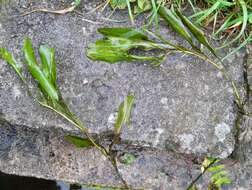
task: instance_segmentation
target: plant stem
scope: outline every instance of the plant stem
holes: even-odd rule
[[[98,145],[93,138],[89,133],[87,128],[82,125],[84,124],[82,124],[78,121],[73,121],[75,120],[71,118],[65,114],[57,110],[51,106],[47,105],[47,104],[42,102],[38,100],[37,100],[39,103],[41,105],[52,110],[63,117],[64,118],[76,127],[83,133],[84,133],[91,142],[103,155],[107,157],[108,156],[108,152],[107,151],[102,145]]]
[[[215,158],[205,169],[204,167],[204,171],[199,174],[189,185],[186,189],[186,190],[190,190],[193,186],[194,185],[195,185],[198,180],[204,175],[208,168],[209,168],[216,162],[217,158]]]
[[[188,49],[181,46],[175,45],[173,44],[169,41],[165,39],[160,35],[154,33],[147,30],[143,30],[148,33],[154,37],[158,39],[172,47],[178,52],[183,53],[190,55],[196,56],[197,57],[204,61],[206,61],[212,65],[219,71],[222,73],[227,81],[231,82],[232,89],[236,99],[237,104],[240,110],[241,108],[242,110],[242,105],[240,96],[238,90],[238,89],[235,83],[232,79],[227,73],[224,68],[224,67],[220,61],[219,60],[220,64],[216,63],[203,53],[198,51]],[[168,52],[171,50],[169,49],[166,51]]]
[[[120,178],[125,187],[125,189],[130,189],[127,183],[121,174],[117,166],[117,163],[116,158],[109,149],[109,153],[106,148],[101,145],[96,143],[94,139],[89,133],[87,128],[83,125],[79,119],[71,117],[54,108],[51,106],[36,99],[37,102],[44,107],[48,108],[60,115],[72,124],[77,128],[83,133],[86,135],[86,136],[96,148],[97,149],[110,161],[116,172]],[[66,111],[71,113],[72,114],[69,110],[66,110]]]

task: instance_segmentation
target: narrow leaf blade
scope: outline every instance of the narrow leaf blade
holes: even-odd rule
[[[139,39],[146,40],[149,38],[140,30],[139,30],[132,28],[115,27],[113,28],[100,28],[99,27],[98,32],[106,36],[121,37],[129,39]]]
[[[55,51],[54,49],[49,47],[46,45],[41,45],[39,49],[39,53],[41,58],[42,68],[43,72],[46,76],[53,84],[56,88],[56,70],[55,55]]]
[[[133,95],[128,95],[122,103],[120,104],[118,112],[118,116],[114,127],[116,136],[117,135],[120,134],[122,126],[125,124],[129,125],[130,123],[130,118],[133,106],[135,99]]]
[[[24,41],[24,45],[23,49],[25,56],[26,61],[28,65],[32,65],[37,64],[37,63],[34,51],[32,45],[32,43],[30,39],[26,38]]]
[[[74,145],[78,148],[85,148],[94,146],[92,142],[88,139],[81,138],[76,136],[68,135],[64,137],[66,138],[65,139],[69,142]]]
[[[205,33],[196,26],[188,19],[183,15],[182,14],[179,10],[176,10],[176,12],[179,17],[183,23],[193,35],[199,42],[209,49],[210,52],[211,50],[211,53],[217,57],[215,50],[212,48],[204,34]]]
[[[53,100],[54,100],[58,101],[59,99],[58,93],[54,86],[46,76],[43,72],[42,70],[37,63],[31,41],[28,39],[25,40],[25,41],[23,50],[25,55],[26,62],[28,66],[29,71],[35,80],[36,79],[39,83],[39,84],[43,90],[43,92],[46,92],[49,97]]]
[[[21,67],[17,62],[14,57],[8,50],[4,48],[0,48],[0,58],[1,58],[7,62],[14,70],[24,83],[26,83],[24,76],[22,74],[22,69]]]
[[[195,44],[194,46],[193,41],[189,33],[184,27],[182,22],[178,19],[176,17],[172,11],[163,6],[161,6],[158,10],[159,15],[164,19],[169,26],[171,26],[171,28],[187,41],[189,42],[191,46],[195,48]]]

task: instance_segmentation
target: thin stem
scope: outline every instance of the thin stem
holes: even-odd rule
[[[106,149],[102,146],[97,144],[93,138],[89,133],[87,128],[83,126],[84,125],[79,123],[81,122],[77,121],[77,122],[75,121],[71,118],[65,114],[44,103],[38,100],[37,100],[39,104],[43,106],[52,110],[63,117],[72,124],[76,127],[83,133],[84,133],[91,142],[103,155],[107,157],[108,155],[108,153]]]
[[[126,0],[126,2],[128,9],[129,16],[132,24],[134,24],[134,19],[131,8],[130,1],[128,0]]]
[[[69,116],[65,114],[60,111],[59,111],[51,106],[44,103],[36,99],[37,103],[38,101],[40,105],[41,105],[52,110],[57,113],[63,117],[68,121],[71,123],[87,136],[87,137],[96,148],[109,160],[116,171],[121,180],[124,185],[126,189],[130,189],[126,181],[121,174],[117,166],[117,163],[116,158],[109,149],[109,153],[106,148],[99,144],[97,144],[93,138],[89,133],[87,128],[83,126],[83,124],[78,119],[69,117]]]
[[[121,174],[118,168],[118,166],[117,161],[115,156],[111,156],[111,162],[117,173],[124,185],[126,189],[130,190],[132,188],[130,188],[125,180]]]
[[[190,190],[203,175],[204,175],[208,168],[209,168],[219,159],[216,158],[214,159],[213,160],[206,168],[204,168],[203,172],[200,173],[189,185],[186,189],[186,190]]]
[[[154,33],[150,31],[143,29],[146,32],[152,36],[171,46],[176,49],[176,51],[187,54],[191,55],[196,56],[204,61],[206,61],[212,65],[223,74],[227,81],[231,82],[231,83],[233,90],[234,94],[236,98],[237,103],[240,109],[242,109],[242,105],[240,96],[238,90],[238,89],[235,83],[231,78],[225,71],[224,67],[220,61],[220,64],[219,64],[211,60],[209,57],[202,53],[198,51],[188,49],[181,46],[180,46],[173,44],[169,41],[165,39],[160,35]],[[169,50],[168,51],[169,53]]]

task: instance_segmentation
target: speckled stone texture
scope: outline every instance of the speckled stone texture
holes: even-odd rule
[[[111,12],[108,8],[103,12],[98,11],[85,15],[100,3],[97,1],[83,1],[77,11],[84,13],[85,18],[75,13],[63,15],[57,15],[42,13],[35,13],[24,16],[18,16],[26,11],[30,7],[46,7],[53,9],[66,7],[71,2],[53,1],[43,1],[35,2],[20,0],[1,5],[0,20],[0,45],[10,49],[19,61],[23,61],[22,44],[25,37],[31,38],[36,49],[41,43],[46,43],[55,48],[56,52],[58,83],[64,98],[71,108],[90,129],[93,134],[101,134],[112,131],[114,118],[119,104],[130,91],[136,96],[136,102],[132,117],[132,128],[124,128],[122,134],[122,141],[149,149],[138,153],[137,161],[131,166],[120,166],[121,172],[133,187],[148,189],[184,189],[190,180],[190,165],[184,159],[176,158],[176,154],[185,154],[200,157],[208,155],[226,158],[233,152],[235,143],[234,132],[235,122],[237,115],[235,110],[234,99],[231,86],[215,68],[208,64],[192,57],[175,54],[170,56],[161,68],[152,68],[148,65],[137,63],[120,63],[112,65],[102,62],[89,60],[85,55],[85,49],[88,44],[102,37],[95,32],[97,28],[103,26],[129,26],[129,23],[103,22]],[[77,150],[65,141],[63,135],[71,133],[79,133],[70,124],[51,111],[41,107],[30,98],[19,80],[4,61],[0,59],[0,134],[1,138],[0,151],[0,170],[10,173],[85,183],[99,183],[107,185],[121,185],[109,163],[93,149],[87,150]],[[242,68],[243,54],[230,57],[225,64],[229,73],[238,83],[242,83]],[[161,33],[174,42],[183,44],[179,37],[168,29],[165,25],[161,24]],[[119,20],[127,19],[127,11],[114,13],[113,18]],[[35,84],[24,68],[31,87],[35,88]],[[199,172],[196,166],[195,173]]]

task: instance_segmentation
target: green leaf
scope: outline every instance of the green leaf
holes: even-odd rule
[[[56,86],[56,70],[55,55],[55,51],[54,49],[49,47],[46,45],[41,45],[39,49],[40,59],[41,57],[42,68],[43,72],[45,75],[51,82],[54,86],[55,88]]]
[[[218,163],[220,161],[218,159],[211,157],[205,157],[205,158],[201,166],[201,172],[204,172],[206,168],[207,168],[211,165],[215,163]]]
[[[213,181],[213,182],[219,179],[220,178],[225,177],[223,176],[227,176],[228,172],[227,174],[227,171],[223,170],[220,171],[215,173],[211,176],[211,181]]]
[[[127,1],[131,2],[135,2],[137,0],[111,0],[109,1],[112,8],[115,9],[116,8],[121,9],[125,9],[127,6]]]
[[[34,51],[32,45],[31,40],[27,38],[24,41],[24,45],[23,49],[25,56],[26,61],[29,66],[33,65],[37,65],[37,63]]]
[[[203,14],[196,22],[196,23],[200,23],[201,22],[205,19],[217,9],[220,8],[221,2],[220,0],[217,0],[213,6],[208,9],[198,13],[202,13]]]
[[[248,11],[247,6],[244,0],[237,0],[240,6],[240,7],[242,10],[243,15],[242,16],[243,19],[241,28],[239,34],[234,38],[230,41],[222,46],[220,47],[222,48],[226,47],[233,43],[241,37],[244,33],[246,29],[248,20],[249,19],[248,16]]]
[[[210,167],[206,170],[209,172],[217,172],[225,168],[225,166],[221,164],[222,165],[218,165]]]
[[[74,145],[78,148],[85,148],[89,147],[94,146],[92,142],[88,139],[81,138],[76,136],[68,135],[64,137],[66,138],[65,139],[69,142]]]
[[[225,177],[220,178],[215,181],[214,183],[217,187],[221,187],[221,186],[226,184],[230,184],[231,182],[230,178],[225,176]]]
[[[191,46],[195,48],[195,44],[194,46],[193,41],[189,33],[185,28],[183,24],[170,9],[165,8],[167,7],[161,6],[158,10],[159,15],[163,18],[170,27],[181,36],[187,41],[189,42]]]
[[[225,20],[225,21],[219,28],[215,33],[214,35],[218,35],[221,31],[222,32],[227,29],[230,25],[231,24],[229,24],[231,19],[233,18],[234,14],[235,13],[231,13]]]
[[[124,0],[110,0],[110,4],[113,9],[117,8],[121,9],[125,9],[127,6],[126,1]]]
[[[74,6],[76,6],[76,7],[80,5],[81,1],[82,0],[74,0]]]
[[[152,7],[151,2],[148,0],[138,0],[137,3],[137,4],[134,8],[134,13],[138,14],[151,9]]]
[[[210,52],[211,50],[211,53],[217,57],[215,50],[212,48],[204,34],[204,32],[197,27],[188,19],[183,15],[182,14],[179,10],[176,10],[177,15],[178,15],[182,22],[188,29],[199,42],[209,49]]]
[[[152,42],[153,41],[146,41],[142,40],[132,39],[117,37],[107,36],[107,38],[103,40],[98,40],[93,44],[89,45],[88,49],[87,50],[87,56],[91,59],[96,60],[100,60],[112,63],[115,63],[121,61],[132,61],[136,60],[145,61],[155,61],[161,57],[159,56],[140,56],[134,55],[130,53],[130,50],[133,49],[141,48],[145,50],[157,49],[161,49],[162,50],[166,48],[164,45]]]
[[[26,83],[24,76],[22,74],[22,69],[21,65],[19,65],[13,56],[9,51],[4,48],[0,48],[0,58],[1,58],[7,62],[15,71],[24,83]]]
[[[139,30],[132,28],[125,28],[119,27],[121,28],[114,27],[116,28],[100,28],[99,27],[98,32],[106,36],[119,37],[125,38],[128,39],[135,39],[144,40],[148,40],[148,37],[140,30]]]
[[[119,107],[118,114],[115,125],[114,126],[114,131],[116,135],[120,134],[122,126],[126,124],[129,125],[130,123],[130,119],[131,113],[135,99],[133,95],[128,95],[122,103],[121,103]]]
[[[125,153],[121,158],[122,163],[126,164],[124,165],[129,165],[133,164],[136,159],[136,157],[134,155],[129,153]]]
[[[24,43],[24,47],[23,49],[25,56],[26,62],[28,66],[29,71],[35,80],[36,79],[39,83],[39,84],[45,93],[46,92],[49,97],[53,100],[54,100],[58,101],[59,99],[58,93],[54,86],[51,82],[46,76],[45,74],[39,66],[36,61],[35,55],[33,49],[31,41],[29,39],[25,39]]]
[[[126,50],[122,51],[119,50],[123,48],[123,46],[119,46],[121,47],[112,44],[110,40],[99,40],[94,44],[89,45],[89,46],[87,50],[87,55],[90,59],[94,60],[98,60],[114,63],[121,61],[131,61],[133,60],[129,55],[127,52],[128,48],[126,46]],[[124,47],[125,49],[125,46]]]
[[[248,17],[248,20],[251,25],[252,23],[252,13],[250,13]]]

